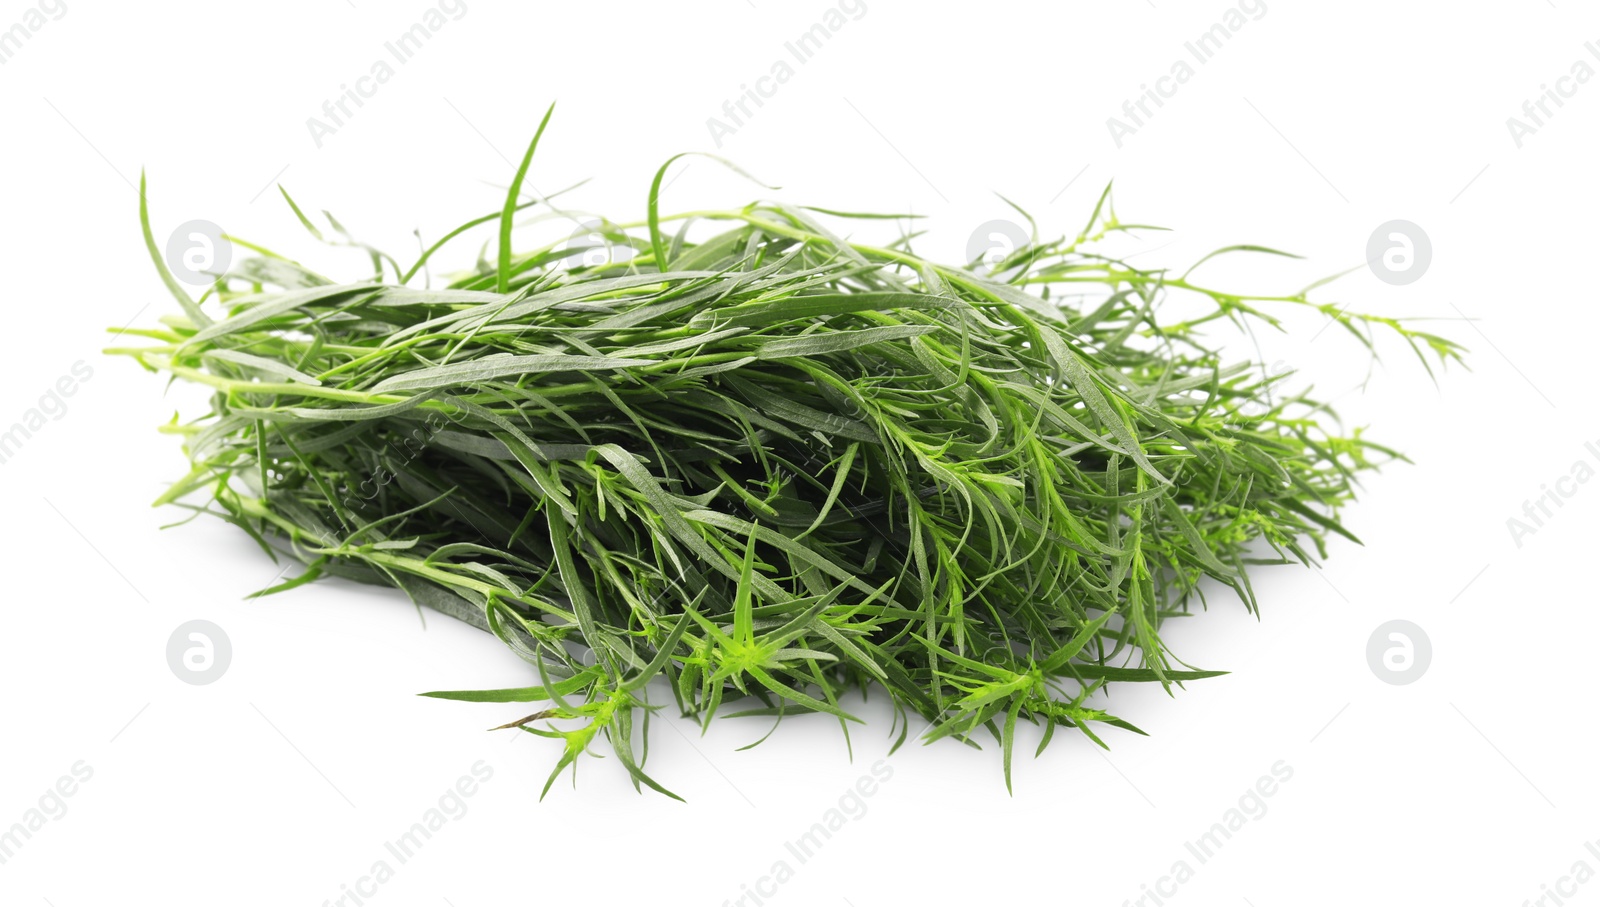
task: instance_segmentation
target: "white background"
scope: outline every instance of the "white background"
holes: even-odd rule
[[[1600,42],[1600,15],[1574,2],[1268,4],[1119,150],[1105,123],[1229,9],[1215,3],[971,4],[873,0],[719,149],[799,203],[928,214],[924,254],[959,258],[975,225],[1011,214],[996,192],[1030,210],[1048,235],[1076,232],[1107,180],[1124,218],[1175,227],[1119,247],[1178,268],[1219,245],[1254,241],[1305,254],[1305,262],[1243,257],[1210,272],[1215,285],[1283,292],[1362,263],[1369,234],[1394,217],[1416,222],[1432,237],[1432,267],[1410,286],[1387,286],[1363,268],[1320,293],[1359,310],[1422,319],[1470,348],[1469,365],[1431,379],[1389,338],[1363,392],[1366,354],[1312,311],[1286,315],[1287,334],[1262,338],[1264,359],[1292,362],[1356,424],[1415,459],[1371,477],[1346,522],[1367,544],[1335,543],[1324,571],[1279,568],[1259,573],[1260,622],[1226,599],[1169,632],[1188,663],[1234,672],[1176,693],[1124,686],[1111,704],[1152,735],[1112,734],[1109,754],[1062,733],[1041,759],[1019,758],[1015,797],[1005,793],[996,749],[908,745],[859,815],[803,865],[785,851],[887,753],[888,715],[870,702],[850,762],[834,722],[792,719],[761,748],[739,753],[766,725],[656,723],[649,768],[689,803],[634,793],[613,760],[590,760],[538,802],[555,743],[487,728],[527,709],[418,699],[423,690],[528,685],[530,671],[491,637],[433,614],[426,623],[396,594],[328,582],[262,601],[241,600],[278,572],[241,534],[216,521],[159,531],[183,514],[147,506],[185,468],[175,440],[154,429],[195,399],[100,351],[130,320],[145,325],[174,308],[141,248],[134,185],[148,167],[157,237],[196,217],[353,279],[363,262],[318,247],[292,219],[274,183],[398,256],[491,209],[546,104],[560,102],[530,179],[543,192],[593,177],[565,201],[621,219],[639,218],[654,167],[679,150],[717,150],[705,123],[829,9],[825,2],[531,4],[474,0],[318,149],[305,124],[425,12],[424,2],[118,3],[71,0],[0,67],[5,158],[0,239],[9,327],[0,372],[0,425],[11,425],[80,359],[94,375],[0,470],[5,546],[0,828],[18,820],[80,759],[94,774],[0,870],[4,904],[320,904],[336,900],[479,759],[494,776],[368,903],[468,907],[553,901],[718,905],[735,901],[785,858],[795,872],[765,904],[1133,903],[1183,858],[1195,872],[1166,902],[1193,905],[1524,904],[1585,863],[1599,872],[1592,660],[1598,623],[1592,575],[1600,483],[1585,483],[1538,532],[1515,542],[1506,521],[1600,448],[1593,363],[1599,81],[1586,84],[1518,149],[1505,122]],[[233,641],[231,669],[209,687],[180,683],[164,658],[168,634],[194,617],[216,621]],[[1399,617],[1425,628],[1435,653],[1427,674],[1409,687],[1379,682],[1364,654],[1374,628]],[[1280,759],[1294,774],[1203,866],[1186,850]],[[765,191],[700,161],[668,189],[667,208],[736,206]],[[3,0],[0,30],[23,21],[29,4]],[[1568,903],[1600,903],[1599,880]],[[470,241],[448,263],[471,264]]]

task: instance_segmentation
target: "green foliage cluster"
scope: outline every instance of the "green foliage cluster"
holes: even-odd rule
[[[1124,230],[1105,195],[1079,236],[1031,243],[988,272],[929,261],[911,252],[909,236],[881,248],[843,239],[823,223],[869,217],[765,202],[734,210],[661,215],[657,174],[644,223],[601,225],[607,245],[634,253],[618,263],[576,265],[566,243],[513,254],[510,237],[533,144],[502,209],[455,230],[407,270],[372,249],[370,278],[341,284],[263,249],[194,302],[160,265],[184,312],[138,334],[155,345],[119,350],[149,369],[214,389],[210,413],[167,429],[182,436],[192,469],[160,499],[224,518],[305,570],[270,593],[329,574],[400,587],[416,602],[489,630],[532,666],[528,689],[429,693],[451,699],[549,704],[514,727],[566,741],[554,778],[603,736],[637,782],[665,792],[644,771],[649,717],[666,695],[685,716],[830,714],[848,728],[850,690],[887,696],[903,742],[916,715],[926,723],[925,740],[991,733],[1002,748],[1008,786],[1017,722],[1071,729],[1100,745],[1104,726],[1138,730],[1102,708],[1095,694],[1110,682],[1178,683],[1216,673],[1189,669],[1162,642],[1163,621],[1188,612],[1209,583],[1256,607],[1247,566],[1316,559],[1358,473],[1398,455],[1341,429],[1326,406],[1248,362],[1227,362],[1199,333],[1210,322],[1277,324],[1269,305],[1313,306],[1369,345],[1374,325],[1392,329],[1426,360],[1458,358],[1450,341],[1307,297],[1232,295],[1096,253],[1097,242]],[[416,286],[429,258],[451,238],[498,223],[498,255],[440,287]],[[1163,318],[1163,300],[1179,293],[1208,304],[1200,318]],[[693,243],[689,227],[711,222],[720,232]],[[353,243],[330,216],[335,243]]]

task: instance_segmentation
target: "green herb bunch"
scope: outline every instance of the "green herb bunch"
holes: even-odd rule
[[[1277,326],[1270,304],[1314,307],[1371,347],[1374,327],[1389,328],[1425,360],[1460,358],[1451,341],[1300,294],[1260,297],[1219,292],[1163,270],[1144,270],[1094,251],[1097,241],[1124,230],[1105,194],[1076,238],[1033,241],[984,273],[917,257],[906,238],[880,247],[845,240],[822,223],[872,217],[764,202],[733,210],[661,215],[657,172],[643,224],[602,223],[595,231],[631,258],[577,265],[566,242],[514,255],[510,240],[537,134],[500,210],[452,231],[408,269],[370,248],[371,277],[340,284],[262,248],[193,301],[162,264],[141,202],[147,245],[184,312],[138,334],[156,345],[120,350],[148,369],[214,389],[207,415],[166,429],[182,436],[192,469],[158,501],[220,516],[305,571],[261,595],[330,575],[399,587],[415,602],[492,632],[531,666],[528,688],[426,694],[484,702],[542,702],[547,708],[509,726],[566,743],[550,781],[603,736],[636,783],[668,793],[644,772],[649,715],[667,699],[694,718],[828,713],[847,728],[849,691],[888,697],[902,744],[919,715],[928,741],[990,734],[1000,743],[1008,788],[1017,722],[1042,725],[1041,752],[1059,725],[1102,745],[1099,725],[1138,731],[1094,696],[1110,681],[1176,684],[1220,672],[1190,670],[1162,642],[1161,625],[1224,586],[1255,611],[1248,565],[1315,561],[1351,495],[1356,473],[1400,455],[1339,428],[1331,409],[1251,362],[1227,362],[1199,333],[1210,322]],[[429,258],[454,237],[498,223],[498,254],[439,288],[417,285]],[[1177,294],[1203,302],[1202,315],[1178,321],[1162,311]],[[720,233],[692,242],[689,229],[711,223]]]

